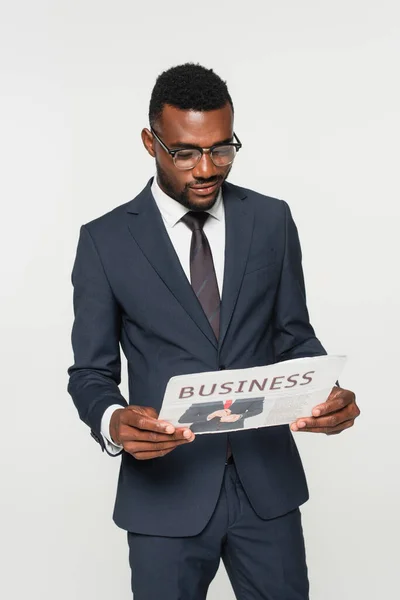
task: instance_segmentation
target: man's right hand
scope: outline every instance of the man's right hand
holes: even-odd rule
[[[214,418],[220,418],[225,417],[231,414],[231,410],[229,409],[223,409],[215,411],[207,416],[207,421],[209,421],[213,419]]]
[[[124,450],[139,460],[144,460],[162,457],[169,453],[180,445],[192,442],[195,436],[189,428],[184,427],[176,428],[170,423],[158,420],[158,413],[152,407],[128,406],[128,407],[115,410],[110,420],[110,432],[112,439],[115,443],[123,446]]]

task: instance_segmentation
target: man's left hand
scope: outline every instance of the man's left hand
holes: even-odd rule
[[[335,386],[332,390],[326,402],[315,407],[312,412],[313,417],[300,418],[290,425],[293,432],[302,431],[317,433],[324,433],[328,435],[332,435],[340,433],[344,430],[353,426],[355,420],[360,414],[360,410],[356,404],[355,393]]]
[[[229,423],[235,422],[239,420],[242,416],[241,414],[229,414],[220,418],[220,422]]]

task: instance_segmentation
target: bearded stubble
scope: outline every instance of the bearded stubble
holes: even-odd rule
[[[201,206],[189,198],[189,192],[190,188],[187,183],[182,191],[177,190],[174,186],[166,173],[157,161],[156,162],[157,177],[160,186],[164,192],[186,208],[192,211],[205,211],[210,210],[217,200],[220,188],[217,189],[207,204],[202,203]],[[231,165],[225,176],[219,178],[217,183],[221,184],[226,180],[231,170],[232,166]],[[196,180],[199,185],[207,183],[207,180]],[[216,182],[214,179],[210,185]]]

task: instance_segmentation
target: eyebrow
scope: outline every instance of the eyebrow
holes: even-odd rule
[[[190,144],[178,141],[174,143],[169,146],[174,149],[187,148],[202,148],[199,146],[194,144]],[[231,143],[233,139],[233,136],[230,137],[225,139],[214,143],[211,147],[217,145]]]

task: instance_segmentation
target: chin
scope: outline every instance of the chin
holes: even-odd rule
[[[219,188],[212,196],[208,197],[201,197],[194,195],[188,198],[188,207],[194,210],[209,210],[215,203],[217,199],[219,192]]]

